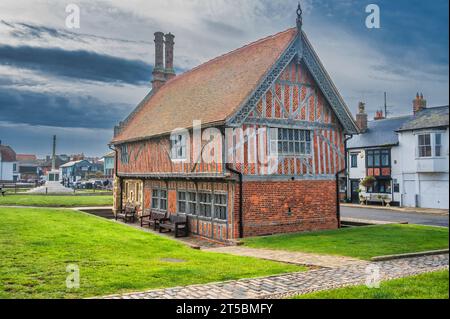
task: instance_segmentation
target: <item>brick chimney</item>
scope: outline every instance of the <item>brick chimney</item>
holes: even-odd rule
[[[358,113],[356,116],[356,121],[359,128],[362,134],[363,133],[367,131],[368,116],[366,112],[365,111],[365,105],[363,102],[359,102],[358,109]]]
[[[164,33],[160,32],[157,32],[154,34],[155,38],[155,63],[152,74],[153,75],[152,86],[152,90],[157,90],[164,85],[165,81],[166,81],[165,77],[164,62]]]
[[[374,118],[375,121],[380,120],[386,119],[385,118],[383,114],[383,111],[379,110],[380,111],[376,111],[376,114]]]
[[[175,36],[170,33],[169,33],[165,35],[165,72],[165,78],[167,81],[176,76],[174,68],[174,40]]]
[[[427,107],[427,102],[424,98],[423,94],[421,92],[420,96],[418,92],[414,101],[413,99],[413,111],[414,115],[421,111]]]

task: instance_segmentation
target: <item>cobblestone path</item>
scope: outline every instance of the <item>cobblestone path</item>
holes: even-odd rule
[[[230,254],[234,255],[251,257],[282,262],[302,265],[323,267],[328,268],[337,268],[359,263],[365,263],[363,260],[348,257],[316,254],[297,252],[286,251],[280,250],[258,249],[239,246],[227,246],[225,247],[221,247],[208,249],[204,249],[205,251]]]
[[[317,291],[366,283],[366,279],[373,269],[379,269],[380,279],[385,280],[398,278],[445,269],[449,267],[449,254],[437,255],[371,263],[356,263],[334,268],[324,268],[305,272],[291,273],[282,275],[259,278],[238,280],[225,282],[169,288],[129,294],[109,296],[102,298],[115,299],[233,299],[282,298]]]

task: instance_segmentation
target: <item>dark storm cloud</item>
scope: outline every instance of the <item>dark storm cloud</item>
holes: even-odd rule
[[[106,82],[118,82],[138,85],[148,83],[151,77],[152,66],[141,61],[135,60],[130,60],[81,50],[73,51],[65,50],[57,48],[42,48],[26,46],[20,46],[16,47],[5,45],[0,45],[0,64],[12,66],[18,68],[34,70],[46,74],[74,78],[78,80],[86,80]]]
[[[48,93],[40,93],[10,89],[0,88],[0,122],[19,123],[35,125],[62,127],[97,128],[111,128],[117,123],[124,118],[131,108],[131,105],[108,103],[91,96],[83,96],[59,95]]]

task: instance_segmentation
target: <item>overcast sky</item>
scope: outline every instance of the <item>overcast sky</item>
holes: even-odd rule
[[[95,0],[83,1],[43,0],[0,0],[0,139],[3,144],[9,144],[19,153],[34,153],[42,156],[51,152],[51,135],[58,135],[58,153],[83,153],[93,156],[100,156],[108,151],[107,144],[112,136],[113,126],[130,112],[150,90],[151,73],[154,56],[153,33],[157,31],[172,32],[175,36],[175,65],[179,73],[217,56],[265,36],[279,32],[295,25],[296,0]],[[430,106],[448,105],[448,64],[448,0],[423,1],[419,0],[303,0],[304,14],[304,28],[317,52],[351,110],[355,114],[358,101],[365,101],[371,117],[383,104],[383,92],[388,91],[388,103],[393,116],[411,113],[412,101],[417,91],[423,92]],[[381,10],[381,29],[366,29],[366,6],[371,3],[377,3]],[[80,29],[66,28],[66,5],[76,3],[81,9]]]

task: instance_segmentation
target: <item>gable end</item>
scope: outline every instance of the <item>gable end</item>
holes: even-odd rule
[[[297,64],[303,60],[306,66],[312,75],[314,79],[344,128],[346,134],[357,134],[358,130],[351,114],[342,98],[338,92],[331,79],[323,67],[320,61],[306,37],[302,32],[301,37],[297,36],[288,47],[280,58],[270,70],[261,83],[234,115],[227,120],[227,125],[236,127],[241,126],[255,109],[258,102],[263,95],[270,89],[272,85],[293,59],[297,56]]]

